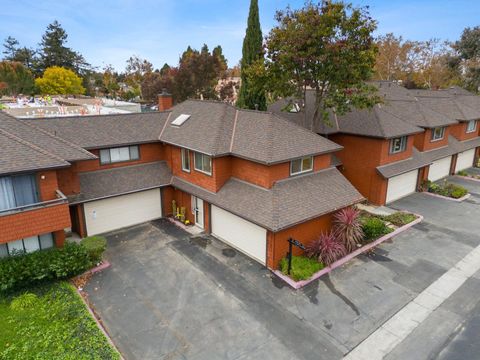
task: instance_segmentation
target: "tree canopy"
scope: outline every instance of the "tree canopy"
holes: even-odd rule
[[[480,26],[475,26],[477,27],[464,29],[460,39],[452,46],[457,52],[457,58],[458,62],[456,63],[452,60],[453,66],[461,66],[465,70],[464,75],[464,82],[466,87],[471,90],[476,92],[480,92]]]
[[[258,88],[264,87],[273,101],[276,97],[293,97],[304,105],[306,91],[312,88],[315,92],[315,101],[313,113],[312,129],[316,129],[320,121],[327,121],[331,111],[341,114],[348,112],[353,108],[364,108],[371,107],[380,100],[375,94],[375,88],[365,83],[371,76],[375,62],[376,48],[372,34],[376,27],[376,22],[370,17],[366,8],[356,8],[342,2],[324,2],[317,4],[307,2],[303,8],[296,10],[289,8],[276,14],[277,25],[271,30],[266,39],[266,59],[258,61],[249,72],[249,79]]]
[[[46,69],[42,77],[35,80],[36,84],[40,90],[41,94],[59,95],[76,94],[85,94],[85,89],[82,85],[82,79],[71,70],[63,67],[54,66]]]
[[[243,42],[241,66],[241,77],[242,81],[238,99],[237,106],[243,108],[265,110],[267,109],[265,94],[264,90],[261,88],[256,88],[249,85],[249,80],[247,76],[248,68],[255,62],[264,58],[262,41],[263,41],[260,24],[258,4],[258,0],[251,0],[246,34]]]
[[[68,35],[59,22],[55,20],[54,22],[48,25],[40,43],[38,66],[39,70],[43,70],[53,66],[63,67],[74,71],[80,74],[90,67],[82,55],[74,51],[70,48],[66,46]]]
[[[20,94],[32,94],[35,90],[35,83],[33,75],[22,63],[11,61],[0,61],[0,95],[5,95],[16,96]]]

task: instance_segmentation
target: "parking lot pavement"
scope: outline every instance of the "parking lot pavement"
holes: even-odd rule
[[[100,274],[95,275],[85,290],[113,339],[127,359],[339,359],[353,349],[445,273],[480,243],[480,206],[470,202],[455,203],[417,193],[392,205],[425,215],[425,221],[378,247],[374,253],[361,256],[301,290],[295,292],[259,264],[209,235],[191,236],[163,219],[107,235],[108,245],[106,256],[113,266]],[[471,317],[478,300],[469,292],[479,288],[480,277],[470,280],[457,291],[464,291],[451,298],[444,311],[451,324],[462,323]],[[442,330],[439,324],[443,315],[439,310],[437,317],[417,329],[425,334],[438,332],[449,333],[452,329]],[[402,342],[404,352],[397,346],[398,354],[408,354],[415,345],[413,338],[407,338],[412,343]],[[435,343],[424,338],[425,352],[441,351]],[[463,334],[467,339],[476,327],[473,319],[472,324]]]

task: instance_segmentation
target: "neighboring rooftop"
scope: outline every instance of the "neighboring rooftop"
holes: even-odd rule
[[[67,140],[83,148],[88,149],[115,146],[119,146],[137,143],[141,143],[156,142],[161,131],[169,114],[168,112],[151,112],[149,113],[138,113],[107,115],[93,116],[86,116],[58,118],[49,118],[21,120],[27,124],[36,126],[48,132],[53,135]]]
[[[0,173],[9,173],[23,171],[36,170],[69,165],[69,161],[96,159],[96,156],[70,142],[52,135],[36,127],[24,122],[4,113],[0,112],[0,130],[2,133],[2,151]]]

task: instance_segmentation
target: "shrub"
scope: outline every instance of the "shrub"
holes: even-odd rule
[[[365,242],[371,242],[371,241],[389,233],[394,231],[386,225],[383,220],[376,217],[369,217],[365,219],[362,226],[365,237]]]
[[[334,216],[334,233],[338,240],[344,244],[347,251],[350,252],[354,251],[363,238],[364,234],[363,235],[362,225],[359,218],[360,212],[356,209],[352,207],[348,207],[350,208],[345,208],[337,212]]]
[[[38,299],[37,295],[36,294],[27,292],[14,298],[10,304],[10,308],[15,311],[31,308],[37,303]]]
[[[84,246],[74,243],[66,243],[63,248],[57,248],[25,254],[19,254],[5,258],[0,260],[0,291],[8,291],[24,287],[33,283],[41,281],[66,278],[82,273],[92,265],[88,253]]]
[[[464,196],[468,193],[468,190],[461,186],[450,183],[448,183],[445,181],[440,185],[441,184],[430,183],[428,190],[429,192],[437,194],[442,196],[454,198],[458,199]]]
[[[346,255],[347,253],[345,246],[336,237],[333,231],[327,233],[323,233],[315,240],[308,244],[305,251],[307,256],[313,258],[317,258],[319,262],[320,262],[326,265],[330,265],[340,258]]]
[[[417,218],[414,214],[403,212],[396,212],[396,213],[386,216],[382,217],[384,220],[389,222],[396,226],[403,226],[413,221]]]
[[[106,250],[107,242],[105,238],[101,236],[91,236],[81,240],[81,243],[86,249],[93,264],[99,263],[102,259],[103,252]]]
[[[460,170],[462,171],[457,172],[457,175],[464,176],[468,176],[468,173],[464,170]]]
[[[301,256],[292,256],[292,263],[291,272],[289,276],[296,281],[305,280],[311,277],[315,273],[319,271],[324,267],[322,263],[320,263],[314,259]],[[283,258],[280,262],[280,267],[283,274],[287,275],[288,269],[288,258]]]
[[[468,192],[465,188],[458,186],[456,188],[451,191],[451,197],[457,199],[464,197]]]

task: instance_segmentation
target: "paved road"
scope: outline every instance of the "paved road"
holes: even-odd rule
[[[394,206],[415,211],[425,216],[425,221],[380,247],[372,254],[361,256],[324,278],[297,292],[291,290],[258,264],[213,238],[202,236],[193,237],[163,220],[109,234],[107,256],[113,267],[94,277],[85,289],[113,339],[127,359],[340,359],[360,344],[480,244],[480,196],[476,184],[469,184],[474,195],[468,202],[458,204],[420,194],[415,194],[398,202]],[[478,304],[480,289],[480,277],[477,273],[462,286],[388,355],[392,359],[452,359],[464,342],[474,337],[478,324]]]

